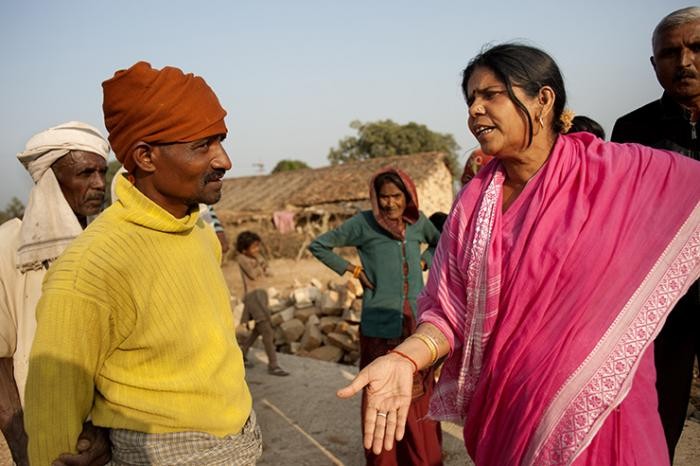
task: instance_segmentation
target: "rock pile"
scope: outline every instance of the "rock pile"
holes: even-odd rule
[[[290,292],[281,293],[273,288],[267,289],[268,293],[272,325],[275,330],[275,343],[277,351],[332,362],[340,362],[354,365],[359,359],[359,327],[362,305],[362,288],[359,280],[353,279],[343,283],[329,282],[325,288],[319,280],[312,279],[307,287],[296,282]],[[255,325],[252,321],[241,325]]]

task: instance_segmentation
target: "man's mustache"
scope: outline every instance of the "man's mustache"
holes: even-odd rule
[[[674,81],[678,81],[689,78],[693,79],[697,79],[698,78],[698,74],[694,71],[687,69],[681,69],[674,74]]]
[[[205,182],[217,181],[221,179],[224,175],[226,171],[222,169],[218,169],[205,175]]]
[[[92,194],[90,194],[84,199],[87,201],[98,201],[102,202],[104,199],[105,195],[104,191],[96,193]]]

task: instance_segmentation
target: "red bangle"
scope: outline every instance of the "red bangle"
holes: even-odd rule
[[[388,351],[388,353],[394,353],[406,359],[411,362],[415,369],[413,374],[417,373],[418,371],[418,366],[417,364],[411,357],[404,353],[400,351],[393,349]]]

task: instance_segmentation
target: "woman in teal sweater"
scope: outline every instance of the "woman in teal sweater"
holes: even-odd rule
[[[407,174],[395,168],[385,168],[375,174],[370,183],[370,197],[372,210],[360,212],[335,229],[316,238],[309,247],[312,254],[339,275],[349,272],[360,280],[364,288],[360,343],[361,347],[360,369],[393,349],[415,330],[416,297],[423,287],[422,271],[430,266],[433,252],[440,235],[433,225],[418,209],[418,201],[414,184]],[[393,450],[376,455],[370,450],[364,450],[368,465],[441,465],[441,434],[438,422],[425,420],[434,381],[431,371],[415,374],[413,398],[406,425],[406,434]],[[354,265],[333,252],[334,247],[356,246],[362,266]],[[427,243],[429,247],[421,254],[422,243]],[[363,395],[363,414],[366,401]]]

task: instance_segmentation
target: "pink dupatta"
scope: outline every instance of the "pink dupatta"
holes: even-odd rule
[[[653,389],[653,365],[645,355],[671,308],[700,274],[700,164],[682,156],[637,145],[605,143],[585,133],[559,137],[548,160],[506,212],[502,213],[501,195],[504,172],[498,160],[491,163],[463,188],[445,225],[426,287],[418,299],[420,321],[434,324],[446,335],[452,349],[432,400],[431,416],[465,424],[465,445],[478,465],[573,463],[592,443],[611,444],[595,434],[619,435],[621,429],[634,438],[629,422],[655,420],[648,438],[631,440],[654,442],[665,452]],[[634,409],[625,410],[623,422],[600,430],[630,392],[639,366],[644,367],[635,384]]]

